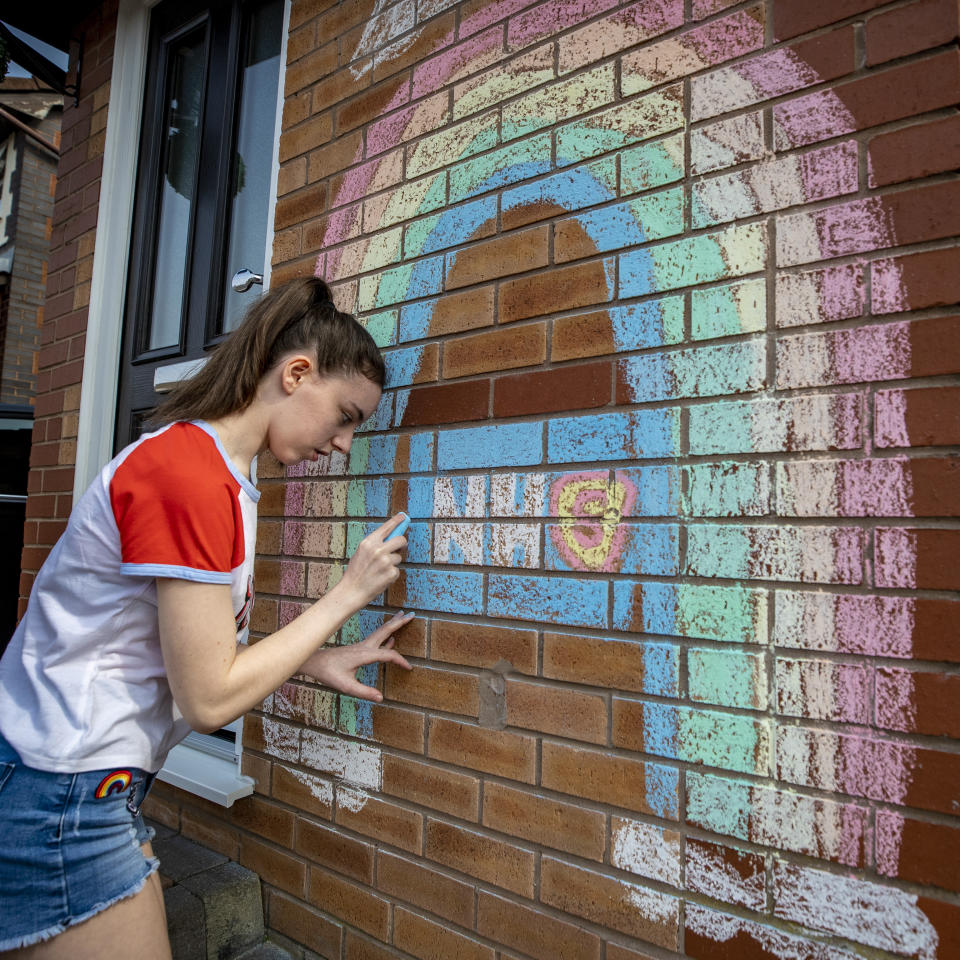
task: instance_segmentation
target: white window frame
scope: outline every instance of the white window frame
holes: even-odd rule
[[[109,186],[100,192],[81,391],[73,497],[75,503],[112,456],[115,413],[118,400],[120,354],[133,219],[138,153],[129,146],[139,143],[145,84],[151,10],[160,0],[120,0],[117,24],[101,183]],[[157,778],[225,806],[253,792],[254,779],[240,773],[241,718],[231,725],[237,733],[233,758],[223,742],[210,737],[198,741],[195,734],[173,749]],[[282,32],[274,143],[279,142],[291,0],[285,0]],[[276,148],[273,158],[264,272],[264,289],[269,285],[279,162]],[[187,373],[183,368],[194,364],[176,364],[166,379],[168,383]]]

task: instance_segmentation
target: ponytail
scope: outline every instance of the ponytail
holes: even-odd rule
[[[266,293],[250,307],[241,325],[219,345],[199,372],[177,385],[155,410],[150,422],[158,426],[180,420],[213,420],[246,409],[254,399],[262,377],[288,352],[303,350],[316,354],[318,372],[345,375],[360,374],[383,387],[385,380],[384,362],[372,337],[352,315],[339,311],[332,302],[329,286],[320,278],[299,278]]]

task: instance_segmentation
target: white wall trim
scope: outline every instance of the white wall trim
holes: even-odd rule
[[[282,131],[282,115],[285,96],[284,83],[287,58],[288,39],[291,8],[291,0],[285,0],[281,39],[280,62],[280,71],[278,82],[274,135],[273,141],[277,148],[273,151],[265,252],[265,260],[263,272],[263,291],[269,290],[272,271],[272,258],[275,235],[274,226],[278,179],[280,166],[279,161],[279,142]]]
[[[80,404],[74,486],[75,503],[112,455],[119,379],[119,363],[130,246],[149,31],[150,9],[158,0],[121,0],[118,14],[93,265]]]

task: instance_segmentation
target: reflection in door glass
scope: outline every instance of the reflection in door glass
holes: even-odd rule
[[[236,271],[245,267],[257,274],[264,272],[268,212],[270,193],[283,11],[283,0],[272,0],[255,11],[250,17],[240,83],[241,90],[230,194],[230,232],[224,278],[224,307],[221,332],[228,332],[238,325],[246,309],[261,294],[261,287],[254,285],[245,293],[233,292],[229,282]]]
[[[169,52],[167,89],[164,128],[166,132],[156,245],[153,299],[148,350],[179,344],[191,214],[196,187],[204,71],[204,35],[200,30],[173,45]]]

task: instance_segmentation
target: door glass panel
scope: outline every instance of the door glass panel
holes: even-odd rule
[[[252,13],[248,25],[244,56],[241,62],[240,101],[237,114],[236,147],[232,164],[229,218],[230,229],[224,283],[224,308],[220,332],[228,332],[237,326],[247,308],[262,292],[256,284],[244,293],[234,292],[229,282],[236,271],[245,267],[260,275],[264,270],[278,86],[283,15],[283,0],[271,0]]]
[[[205,32],[201,29],[172,44],[169,52],[167,94],[163,128],[166,132],[164,151],[155,256],[155,271],[148,344],[149,350],[176,345],[180,342],[191,220],[196,189],[205,61]]]

